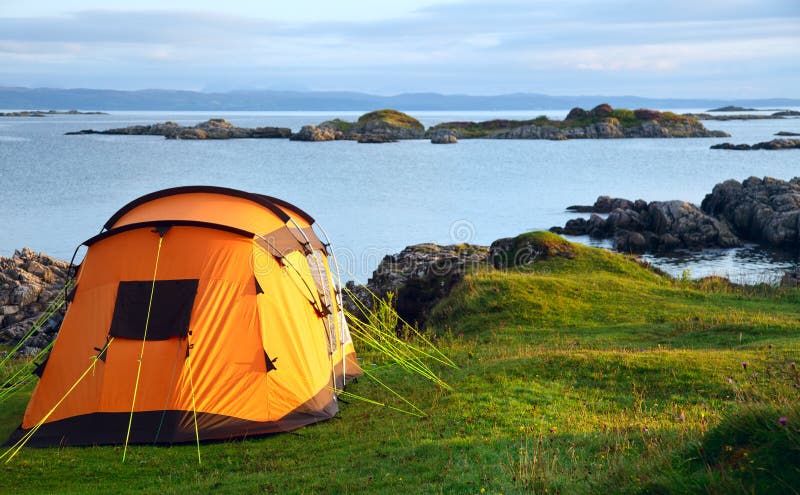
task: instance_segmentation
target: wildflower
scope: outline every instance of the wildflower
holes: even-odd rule
[[[678,418],[680,422],[684,422],[685,420],[685,416],[683,412],[682,411],[678,417]]]
[[[780,417],[778,420],[778,421],[781,425],[785,425],[788,423],[788,419],[785,417]]]
[[[649,433],[649,429],[648,426],[645,425],[643,428],[644,433]]]
[[[550,431],[551,434],[555,434],[556,432],[556,427],[550,427],[549,431]]]
[[[744,369],[746,370],[748,365],[749,364],[745,361],[744,360],[741,364],[743,368]]]
[[[480,493],[485,493],[485,491],[486,491],[484,487],[483,486],[480,490]]]

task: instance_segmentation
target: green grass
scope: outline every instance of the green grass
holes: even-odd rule
[[[385,122],[394,126],[415,129],[422,131],[424,127],[418,120],[411,116],[393,109],[384,109],[370,112],[359,117],[358,122],[359,125],[364,125],[369,122],[374,121],[378,121]]]
[[[133,447],[125,464],[121,463],[122,447],[26,449],[9,464],[0,465],[0,490],[16,493],[317,493],[579,493],[797,493],[800,489],[800,376],[795,363],[800,361],[800,292],[765,286],[742,288],[718,280],[682,281],[662,277],[628,257],[574,244],[573,258],[555,256],[505,271],[482,269],[470,274],[434,311],[432,332],[439,347],[460,365],[460,369],[436,368],[454,390],[449,392],[409,377],[375,353],[361,351],[362,365],[430,414],[422,420],[364,403],[343,404],[338,418],[289,434],[202,446],[203,464],[198,467],[193,446]],[[26,397],[19,397],[0,408],[0,435],[8,435],[20,421]],[[377,385],[364,379],[348,388],[356,394],[391,402],[391,397]],[[559,242],[552,234],[538,233],[530,236],[547,244]]]

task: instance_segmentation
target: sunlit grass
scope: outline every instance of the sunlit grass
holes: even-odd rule
[[[459,365],[458,369],[427,362],[452,391],[410,375],[374,350],[363,352],[362,366],[427,413],[422,419],[361,402],[343,403],[336,419],[291,433],[262,438],[202,445],[203,465],[197,466],[193,445],[168,447],[133,446],[124,465],[121,447],[27,449],[0,470],[0,487],[15,493],[443,493],[665,493],[796,493],[800,484],[800,376],[796,367],[800,359],[800,292],[766,286],[742,288],[718,280],[684,281],[661,277],[631,259],[604,251],[577,246],[575,259],[556,258],[505,271],[481,270],[471,274],[435,309],[428,338]],[[8,435],[20,422],[25,396],[12,398],[0,410],[0,435]],[[357,395],[389,402],[393,397],[377,383],[362,379],[347,388]]]

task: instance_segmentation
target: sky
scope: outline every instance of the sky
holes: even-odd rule
[[[634,95],[651,97],[724,98],[800,97],[800,0],[493,0],[406,0],[399,2],[348,0],[256,0],[128,1],[64,0],[0,1],[0,86],[75,88],[144,89],[153,88],[219,91],[263,89],[366,92],[387,95],[411,92],[486,95],[513,93],[541,93],[555,95]]]

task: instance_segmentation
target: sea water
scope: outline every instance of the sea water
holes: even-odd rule
[[[311,213],[328,232],[348,278],[364,281],[384,255],[421,242],[488,244],[498,238],[563,224],[575,215],[564,211],[569,204],[592,204],[599,194],[651,201],[680,199],[698,204],[714,185],[727,179],[769,176],[787,180],[800,174],[800,151],[739,151],[709,150],[710,145],[722,142],[751,143],[773,139],[776,131],[800,131],[800,119],[703,122],[708,128],[728,131],[732,138],[581,140],[463,140],[454,145],[433,145],[426,139],[385,144],[360,144],[353,142],[294,142],[284,139],[254,139],[211,141],[167,140],[158,136],[64,135],[68,131],[111,128],[173,120],[188,126],[218,116],[242,127],[277,126],[294,129],[333,118],[355,120],[361,112],[114,112],[109,115],[55,115],[38,118],[0,118],[0,256],[25,246],[68,260],[76,246],[99,231],[104,222],[120,207],[140,195],[164,188],[198,184],[231,187],[282,198]],[[674,275],[703,276],[717,273],[741,282],[773,281],[798,263],[798,252],[776,252],[753,246],[732,250],[711,250],[646,258]],[[544,114],[562,119],[567,111],[409,112],[427,126],[451,120],[524,119]]]

